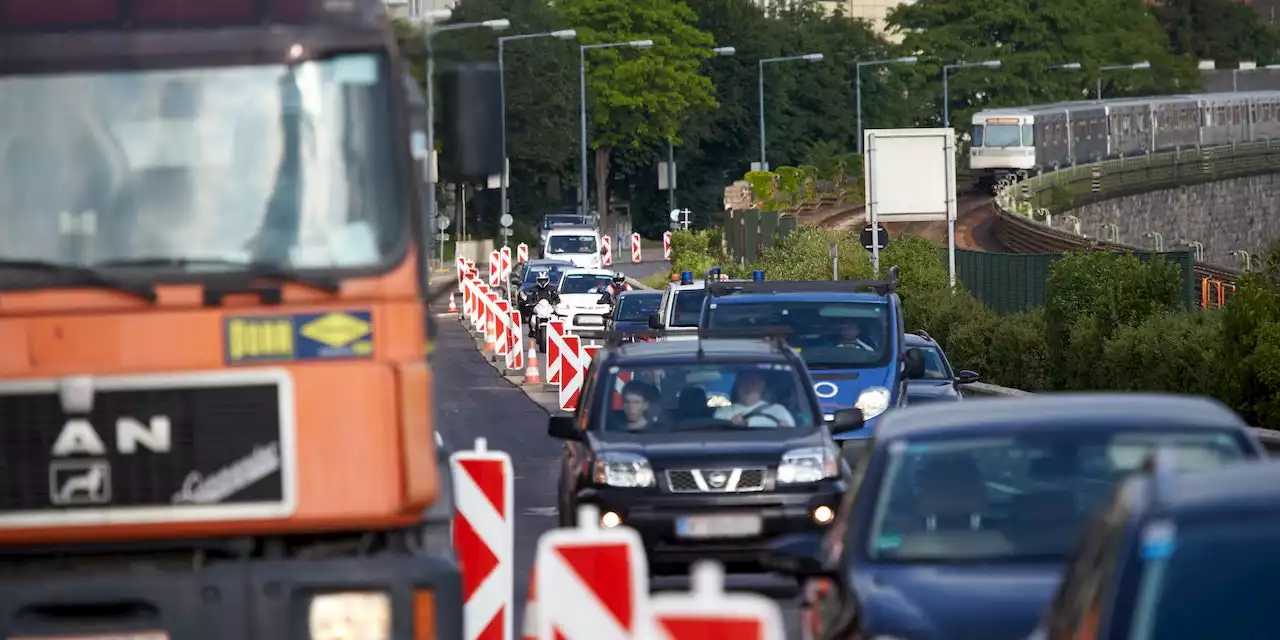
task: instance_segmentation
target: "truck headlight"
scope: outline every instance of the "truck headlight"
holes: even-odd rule
[[[625,488],[639,488],[656,486],[655,478],[651,465],[647,459],[639,455],[627,453],[604,453],[595,462],[593,472],[593,479],[596,484]]]
[[[391,638],[391,602],[387,593],[371,592],[345,592],[316,595],[311,600],[309,610],[309,636],[311,640],[347,640],[353,638],[364,640],[385,640]]]
[[[877,416],[885,412],[889,408],[891,394],[887,388],[881,387],[871,387],[861,392],[854,406],[862,411],[864,419],[868,420]]]
[[[838,455],[832,447],[808,447],[796,449],[786,452],[783,456],[777,472],[777,483],[782,484],[809,483],[836,476],[838,469],[837,461]]]

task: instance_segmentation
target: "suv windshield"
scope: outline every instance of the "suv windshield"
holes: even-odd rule
[[[601,388],[608,391],[607,411],[600,412],[602,422],[597,428],[608,431],[667,432],[702,429],[746,429],[811,428],[821,419],[813,412],[799,375],[789,364],[700,363],[687,365],[660,365],[625,368],[614,367],[604,373]]]
[[[1143,533],[1141,554],[1144,565],[1132,630],[1128,637],[1137,640],[1189,638],[1239,638],[1258,637],[1262,629],[1273,628],[1277,598],[1270,588],[1280,567],[1280,555],[1274,542],[1280,537],[1280,519],[1272,517],[1223,520],[1190,524],[1158,522],[1148,525]]]
[[[923,357],[924,365],[924,374],[918,378],[911,378],[922,380],[950,380],[953,378],[942,356],[941,352],[937,347],[929,346],[916,347]]]
[[[548,253],[559,254],[590,254],[597,251],[597,238],[593,235],[557,235],[549,237],[547,247]]]
[[[569,273],[562,277],[559,287],[559,294],[577,294],[598,292],[603,287],[607,288],[612,283],[612,276],[604,274],[578,273]]]
[[[674,302],[673,316],[670,327],[699,327],[701,313],[707,293],[705,289],[688,289],[676,292]]]
[[[31,260],[63,264],[199,264],[201,270],[235,270],[248,263],[274,263],[294,268],[357,267],[382,263],[403,236],[402,190],[393,153],[387,72],[379,56],[360,53],[293,65],[241,66],[15,76],[0,78],[0,260]]]
[[[892,443],[867,540],[867,555],[883,562],[993,562],[1011,561],[1060,562],[1073,547],[1089,514],[1108,498],[1116,484],[1139,468],[1158,444],[1173,450],[1183,470],[1213,468],[1244,458],[1242,442],[1228,432],[1216,431],[1168,433],[1079,431],[1052,429],[1014,437],[940,437]]]
[[[547,230],[557,226],[562,226],[571,225],[576,226],[586,224],[586,220],[583,216],[575,215],[548,215],[544,217],[542,224],[542,229]]]
[[[661,296],[653,294],[628,294],[620,297],[618,308],[615,313],[615,321],[634,322],[644,321],[652,314],[658,311]]]
[[[709,306],[707,326],[713,328],[787,327],[791,330],[786,339],[812,369],[834,369],[882,366],[890,360],[893,346],[888,333],[889,322],[888,305],[877,302],[819,302],[798,301],[784,303],[772,302],[748,303],[714,302]]]

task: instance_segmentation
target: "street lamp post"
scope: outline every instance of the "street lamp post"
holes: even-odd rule
[[[506,19],[499,19],[468,23],[461,23],[435,26],[438,22],[449,19],[452,10],[433,10],[424,17],[423,33],[426,62],[426,146],[427,156],[426,162],[429,187],[425,205],[428,225],[437,218],[436,187],[437,177],[436,168],[434,126],[434,60],[432,44],[434,36],[444,32],[478,28],[485,28],[497,31],[509,28],[510,22]],[[461,220],[460,227],[465,223]]]
[[[507,156],[507,127],[506,116],[504,52],[506,42],[542,38],[554,38],[564,40],[574,39],[578,35],[574,29],[568,29],[542,33],[513,35],[498,38],[498,59],[500,90],[501,132],[500,136],[503,153],[503,171],[500,184],[501,214],[507,214],[509,209],[507,196],[509,176],[509,162]]]
[[[676,172],[674,160],[674,149],[672,141],[668,138],[667,151],[667,160],[668,210],[676,210],[675,185],[675,180]],[[713,47],[711,51],[715,56],[722,57],[734,56],[736,53],[736,48],[732,46]]]
[[[1099,74],[1096,80],[1096,99],[1102,101],[1102,76],[1100,72],[1122,70],[1140,70],[1149,69],[1151,66],[1148,61],[1143,61],[1135,63],[1122,65],[1103,66],[1099,68]]]
[[[857,135],[856,148],[859,155],[863,154],[862,94],[861,69],[865,66],[876,66],[896,63],[907,64],[914,64],[918,61],[916,56],[903,57],[879,60],[857,62],[855,69],[855,80],[857,127]]]
[[[768,166],[766,156],[766,137],[764,103],[764,64],[804,60],[811,62],[821,62],[824,58],[823,53],[811,53],[802,55],[770,58],[758,60],[759,123],[760,153],[760,171],[768,171]]]
[[[1059,64],[1046,67],[1046,70],[1079,70],[1082,68],[1082,64],[1078,62],[1070,62],[1072,63]]]
[[[951,70],[978,67],[982,67],[994,69],[998,69],[1002,67],[1002,61],[998,60],[987,60],[989,61],[975,62],[971,63],[965,62],[961,62],[949,65],[942,66],[943,94],[943,105],[944,127],[950,127],[949,114],[949,81],[948,77]]]
[[[587,168],[587,130],[586,107],[586,85],[585,66],[587,50],[623,47],[646,49],[653,46],[653,40],[635,40],[629,41],[580,45],[580,213],[585,216],[589,213],[588,201]],[[601,216],[607,216],[609,212],[599,212]]]

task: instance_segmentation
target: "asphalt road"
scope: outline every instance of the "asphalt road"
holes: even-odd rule
[[[477,352],[474,340],[455,316],[441,316],[438,322],[438,331],[431,359],[436,373],[437,427],[448,446],[455,449],[468,448],[477,436],[487,438],[489,448],[507,452],[512,458],[515,477],[515,630],[519,630],[523,617],[524,601],[539,535],[557,525],[556,495],[562,444],[546,435],[547,412],[555,410],[556,395],[539,387],[527,393],[516,384],[523,376],[503,376]],[[798,637],[798,615],[791,596],[789,583],[767,576],[731,576],[728,581],[729,589],[758,591],[781,598],[790,636]],[[666,578],[652,584],[654,590],[687,589],[687,580]]]

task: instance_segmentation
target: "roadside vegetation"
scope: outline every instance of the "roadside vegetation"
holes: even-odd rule
[[[1256,426],[1280,429],[1280,241],[1273,244],[1263,269],[1241,278],[1225,309],[1186,311],[1182,305],[1178,265],[1159,258],[1145,262],[1132,255],[1101,252],[1073,252],[1051,266],[1045,306],[1001,317],[965,291],[961,282],[953,293],[937,248],[927,240],[907,237],[891,244],[881,254],[882,266],[899,265],[907,331],[925,330],[939,342],[956,367],[981,371],[985,382],[1032,391],[1091,390],[1163,391],[1213,396],[1228,404]],[[736,277],[749,277],[752,270],[763,269],[768,279],[830,279],[833,273],[827,246],[838,243],[840,279],[871,279],[870,256],[850,233],[804,227],[765,250],[759,262],[743,264],[723,256],[718,232],[676,232],[672,242],[672,273],[689,270],[700,276],[713,265]]]

